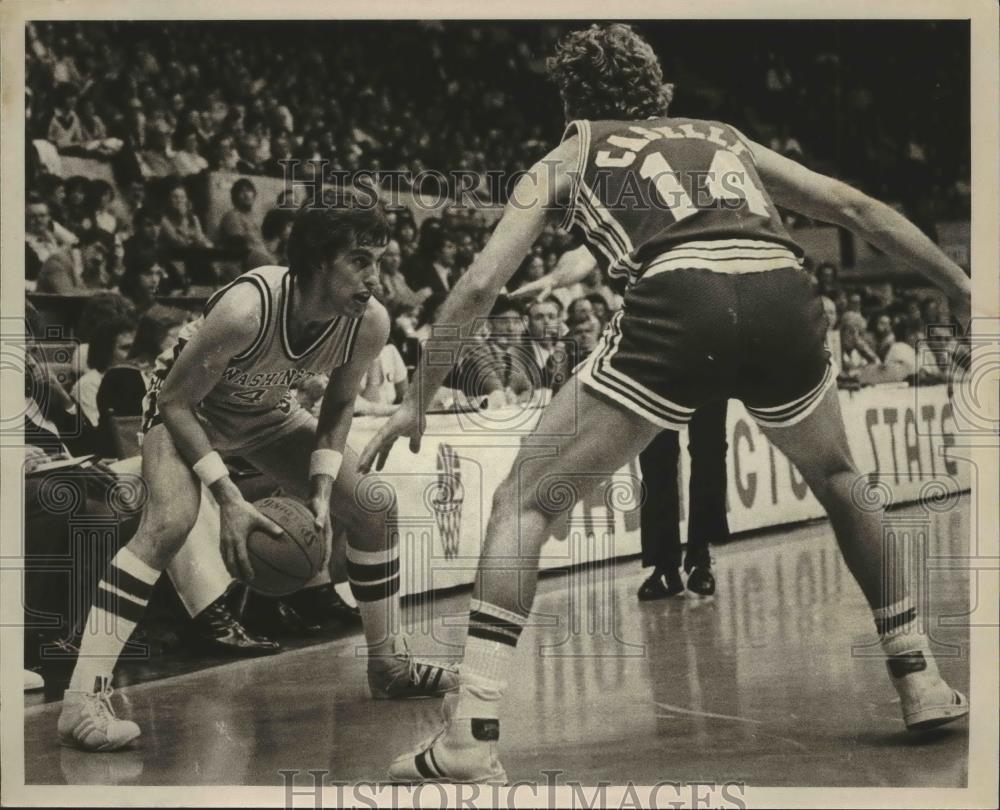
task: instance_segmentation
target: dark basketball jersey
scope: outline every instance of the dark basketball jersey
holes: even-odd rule
[[[654,260],[659,268],[708,266],[721,272],[755,272],[799,265],[803,252],[788,234],[757,173],[749,144],[736,129],[720,122],[665,117],[640,121],[573,121],[563,137],[579,136],[579,162],[573,173],[573,194],[561,226],[581,236],[599,263],[611,276],[626,276],[634,282]]]

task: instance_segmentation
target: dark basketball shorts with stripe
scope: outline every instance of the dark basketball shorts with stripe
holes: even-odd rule
[[[610,321],[597,347],[578,370],[579,380],[593,392],[622,405],[663,428],[678,429],[686,425],[697,408],[711,401],[730,398],[741,399],[751,416],[763,427],[793,426],[810,414],[836,379],[830,355],[825,346],[826,318],[808,273],[792,267],[751,273],[718,272],[702,268],[673,269],[645,274],[625,293],[623,308]]]

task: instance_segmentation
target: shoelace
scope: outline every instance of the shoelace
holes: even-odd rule
[[[117,720],[117,715],[111,702],[111,698],[114,692],[113,688],[109,686],[105,686],[101,691],[94,694],[94,700],[90,702],[99,720]]]

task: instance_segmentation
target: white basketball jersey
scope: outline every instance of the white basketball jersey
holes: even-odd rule
[[[245,273],[215,293],[207,302],[202,316],[182,328],[177,345],[157,358],[152,380],[144,404],[144,430],[148,430],[159,421],[156,405],[157,395],[177,358],[204,324],[205,319],[221,298],[237,284],[253,284],[260,294],[261,327],[253,343],[230,361],[218,382],[196,409],[199,416],[211,426],[213,436],[244,444],[252,441],[257,431],[266,431],[285,421],[299,406],[292,388],[319,374],[328,373],[350,361],[362,318],[335,317],[307,347],[292,348],[289,341],[293,278],[286,267],[266,266]]]

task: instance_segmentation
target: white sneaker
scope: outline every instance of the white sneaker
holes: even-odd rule
[[[390,765],[389,776],[392,781],[404,783],[490,783],[507,784],[507,775],[498,757],[499,719],[450,718],[458,696],[447,696],[443,708],[443,725],[437,735],[421,744],[417,749],[400,756]]]
[[[67,690],[64,695],[63,706],[58,722],[58,733],[62,744],[88,751],[112,751],[120,749],[138,737],[141,732],[139,726],[133,721],[118,719],[110,700],[113,691],[108,682],[103,680],[103,687],[96,692],[88,692]]]
[[[899,695],[905,724],[908,730],[919,731],[935,728],[966,716],[969,712],[969,702],[965,695],[952,688],[940,677],[935,666],[929,668],[923,653],[919,651],[912,651],[891,656],[887,662],[890,678]]]
[[[393,654],[384,656],[370,656],[368,664],[368,680],[372,696],[376,699],[416,699],[440,697],[457,689],[459,685],[457,669],[454,665],[434,664],[417,660],[410,652],[404,638],[395,640]]]
[[[24,668],[23,673],[23,692],[37,691],[43,689],[45,684],[43,677],[38,673]]]

